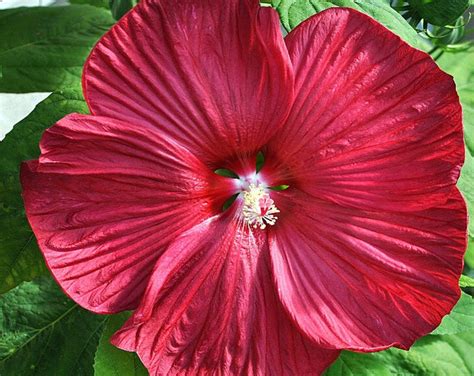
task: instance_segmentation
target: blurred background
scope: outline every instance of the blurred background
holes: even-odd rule
[[[0,304],[0,376],[84,376],[122,376],[147,374],[135,355],[114,349],[109,343],[109,336],[122,325],[127,315],[104,317],[80,309],[60,291],[47,270],[25,216],[18,171],[21,161],[38,158],[38,142],[43,130],[70,112],[87,113],[87,106],[82,98],[80,76],[83,64],[94,43],[138,0],[0,0],[0,11],[8,9],[0,18],[0,142],[0,198],[0,296],[5,304]],[[468,9],[473,0],[412,0],[264,0],[279,9],[283,30],[292,30],[297,23],[331,4],[354,4],[356,9],[366,7],[370,15],[418,43],[411,44],[430,53],[439,66],[454,77],[463,107],[466,142],[466,160],[457,186],[464,194],[470,211],[469,244],[461,286],[465,293],[453,312],[437,332],[418,341],[409,352],[393,349],[373,354],[344,353],[325,376],[385,376],[389,375],[432,376],[474,376],[474,300],[467,294],[474,295],[474,148],[474,23]],[[415,11],[413,4],[424,4],[430,2],[441,4],[442,12],[424,13]],[[443,12],[456,2],[462,5],[460,12],[450,15]],[[281,3],[295,3],[295,11],[290,18],[289,8],[279,7]],[[23,120],[48,96],[28,118]]]

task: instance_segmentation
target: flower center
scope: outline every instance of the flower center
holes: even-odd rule
[[[274,226],[278,218],[275,214],[280,213],[269,193],[271,191],[284,191],[290,187],[285,184],[269,186],[264,180],[273,180],[269,176],[261,175],[261,171],[264,166],[265,160],[264,156],[262,152],[258,152],[254,158],[247,160],[242,159],[237,163],[233,163],[232,170],[225,168],[217,168],[213,173],[232,180],[234,194],[225,201],[222,206],[222,211],[227,211],[237,200],[238,204],[237,213],[239,221],[242,221],[250,227],[264,229],[269,225]],[[233,169],[237,167],[236,173]]]
[[[262,184],[254,185],[256,184],[250,184],[247,189],[243,193],[243,201],[242,214],[245,221],[254,228],[265,229],[267,225],[274,225],[278,218],[273,214],[279,213],[280,212]]]

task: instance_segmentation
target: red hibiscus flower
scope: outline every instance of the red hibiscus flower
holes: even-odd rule
[[[321,373],[337,356],[340,349],[373,351],[395,346],[406,349],[418,338],[434,329],[459,298],[458,284],[466,241],[466,211],[464,202],[455,186],[464,156],[460,106],[452,78],[441,71],[427,54],[416,50],[369,17],[349,9],[333,8],[308,19],[283,39],[275,10],[259,7],[257,0],[142,1],[103,37],[90,55],[83,74],[84,91],[92,116],[69,115],[43,134],[40,159],[22,165],[22,183],[27,215],[52,274],[70,297],[90,311],[107,314],[135,308],[134,314],[112,340],[119,348],[137,352],[152,375],[187,374],[305,375]],[[229,178],[213,172],[219,168],[233,171]]]

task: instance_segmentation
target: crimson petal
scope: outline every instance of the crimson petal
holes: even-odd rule
[[[40,144],[42,153],[39,161],[31,161],[22,166],[21,178],[27,215],[49,268],[67,294],[84,307],[95,312],[108,313],[135,308],[144,291],[155,262],[169,242],[185,229],[209,217],[210,207],[207,174],[212,174],[213,180],[219,179],[192,155],[174,142],[168,140],[152,128],[134,127],[113,119],[79,115],[70,115],[45,132]]]
[[[413,49],[388,30],[367,16],[353,10],[336,8],[320,13],[294,30],[286,39],[296,74],[295,102],[285,127],[274,137],[269,146],[269,159],[277,160],[267,170],[283,171],[276,179],[288,182],[293,191],[277,193],[275,200],[281,210],[279,224],[270,230],[270,249],[281,300],[299,327],[315,341],[328,348],[368,351],[380,350],[393,345],[407,349],[417,338],[430,332],[451,309],[459,297],[458,284],[466,242],[466,208],[463,200],[455,186],[464,155],[460,106],[452,78],[441,71],[427,54]]]
[[[424,210],[411,212],[388,212],[353,209],[313,198],[295,190],[290,194],[279,194],[276,199],[281,210],[279,223],[271,231],[269,239],[273,268],[281,300],[299,327],[316,342],[328,348],[370,351],[381,350],[393,345],[406,349],[410,347],[416,339],[431,332],[440,322],[443,316],[450,312],[460,295],[458,282],[463,266],[463,256],[466,246],[466,233],[467,217],[465,204],[458,190],[453,188],[445,203]]]
[[[319,374],[338,356],[338,351],[319,348],[304,338],[292,324],[282,309],[274,290],[269,264],[266,243],[264,237],[252,237],[229,217],[215,217],[193,228],[179,238],[169,247],[156,267],[140,306],[126,324],[112,339],[112,343],[125,350],[136,351],[152,375],[172,375],[181,374],[206,375],[210,374],[281,375],[292,375]]]
[[[443,203],[458,178],[464,154],[460,105],[452,77],[441,71],[429,55],[412,48],[387,29],[369,17],[354,10],[334,8],[320,13],[306,21],[289,34],[286,40],[295,71],[295,102],[286,124],[270,143],[268,160],[278,160],[275,170],[284,172],[278,180],[298,187],[314,196],[344,205],[365,209],[405,211],[419,210]]]
[[[184,0],[178,1],[151,0],[141,2],[115,25],[97,44],[85,65],[83,79],[84,93],[93,114],[115,117],[136,124],[150,124],[195,152],[210,157],[226,158],[236,150],[244,152],[256,150],[281,126],[289,111],[293,95],[293,72],[287,50],[279,28],[278,14],[272,9],[260,8],[257,0]]]

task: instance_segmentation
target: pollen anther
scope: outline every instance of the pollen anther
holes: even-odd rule
[[[247,190],[243,192],[243,206],[242,211],[244,220],[251,226],[255,228],[265,229],[267,225],[274,225],[278,218],[273,214],[280,213],[279,209],[275,206],[274,202],[266,191],[263,185],[250,184]]]

